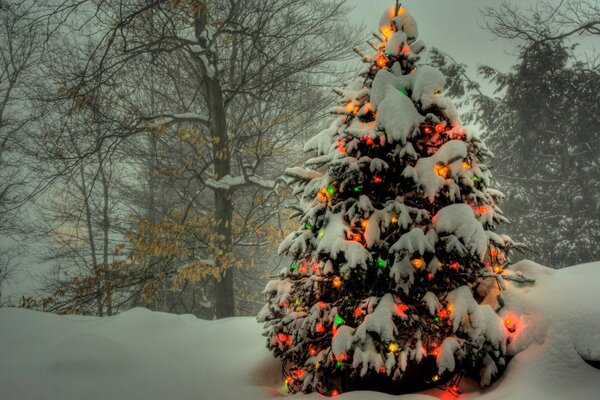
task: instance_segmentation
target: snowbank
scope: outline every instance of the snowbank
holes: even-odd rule
[[[171,399],[175,400],[252,399],[270,399],[281,396],[284,389],[280,379],[280,365],[265,348],[260,325],[252,318],[234,318],[217,321],[204,321],[188,315],[178,316],[137,308],[114,317],[103,318],[60,316],[17,309],[0,309],[0,399],[87,399]],[[512,267],[536,279],[535,286],[521,286],[508,282],[506,318],[514,322],[516,329],[509,351],[516,353],[503,377],[488,389],[481,391],[469,381],[465,383],[462,398],[487,400],[524,399],[600,399],[600,371],[585,363],[582,358],[600,361],[600,262],[581,265],[561,270],[552,270],[525,260]],[[341,400],[373,399],[428,400],[439,398],[450,400],[453,396],[440,390],[431,390],[421,394],[394,396],[377,393],[354,392],[340,395]],[[309,400],[323,397],[313,394],[292,396]]]

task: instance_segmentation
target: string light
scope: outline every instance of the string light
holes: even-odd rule
[[[382,183],[383,181],[384,180],[380,177],[376,176],[373,177],[373,182],[376,183]]]
[[[298,270],[299,266],[299,264],[295,263],[293,265],[292,263],[291,269],[294,270]]]
[[[398,221],[398,217],[396,216],[392,216],[391,218],[391,222],[392,224],[396,224]]]
[[[447,177],[449,172],[449,168],[448,167],[441,164],[436,164],[435,169],[435,173],[439,176],[443,178],[445,178]]]
[[[430,126],[426,125],[422,128],[423,133],[428,134],[434,133],[433,132],[433,131]]]
[[[444,131],[445,127],[445,125],[441,123],[439,123],[435,125],[435,131],[438,133],[440,133]]]
[[[410,53],[410,46],[406,43],[404,43],[404,44],[401,51],[403,52],[401,53],[406,55]]]
[[[411,260],[412,266],[418,269],[422,267],[424,264],[424,260],[421,258],[415,258]]]
[[[494,273],[499,274],[501,274],[503,271],[503,267],[499,264],[495,264],[493,267],[493,269]]]
[[[354,192],[358,192],[362,191],[362,187],[360,186],[354,186],[353,189]]]
[[[336,288],[340,288],[342,285],[342,281],[340,277],[335,277],[332,282],[333,287]]]
[[[389,351],[393,353],[397,351],[398,349],[398,345],[394,343],[390,343],[388,347]]]
[[[312,229],[312,225],[308,223],[305,225],[305,229],[310,230]]]
[[[386,265],[386,261],[384,259],[380,258],[378,258],[377,262],[377,266],[380,268],[384,268]]]
[[[374,143],[373,139],[369,136],[365,136],[365,142],[368,146],[372,146]]]
[[[484,214],[488,212],[488,208],[487,207],[482,205],[477,208],[478,213],[480,214]]]
[[[468,161],[464,160],[463,160],[461,164],[461,167],[466,170],[469,170],[471,167],[470,163]]]
[[[452,269],[458,271],[460,269],[460,265],[457,261],[453,262],[448,266]]]
[[[335,188],[333,184],[329,184],[327,187],[327,192],[331,197],[335,192]]]
[[[405,313],[409,308],[407,305],[403,304],[398,304],[394,306],[396,307],[395,308],[396,314],[400,315],[405,314]]]
[[[334,321],[335,325],[341,325],[345,322],[343,318],[339,315],[335,317]]]
[[[363,219],[362,221],[361,219],[361,225],[364,229],[365,228],[368,226],[368,221],[367,219]]]
[[[440,380],[440,376],[436,374],[436,375],[433,376],[432,379],[433,382],[436,382]]]
[[[496,257],[498,256],[498,252],[496,248],[492,248],[491,247],[490,252],[491,257]]]
[[[321,333],[325,332],[325,328],[323,324],[324,323],[318,323],[315,328],[317,333]]]
[[[384,68],[387,65],[388,61],[387,57],[383,54],[381,54],[377,57],[376,61],[376,65],[380,68]]]
[[[339,391],[337,390],[333,390],[331,393],[331,397],[337,397],[339,395]]]
[[[362,316],[363,312],[362,309],[358,308],[356,310],[355,308],[354,314],[356,318],[357,316],[357,318],[361,316]]]

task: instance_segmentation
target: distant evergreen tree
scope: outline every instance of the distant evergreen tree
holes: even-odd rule
[[[498,102],[479,102],[486,107],[478,112],[488,117],[476,119],[482,124],[491,150],[502,154],[502,161],[494,164],[494,177],[498,180],[500,189],[508,196],[503,208],[507,217],[513,223],[505,229],[512,236],[522,238],[536,254],[531,257],[539,263],[556,268],[597,260],[599,256],[598,245],[600,238],[600,174],[598,170],[600,146],[600,71],[588,69],[581,63],[574,62],[568,48],[560,41],[528,43],[521,51],[518,63],[509,74],[503,74],[490,68],[482,68],[481,72],[496,83],[502,95]]]

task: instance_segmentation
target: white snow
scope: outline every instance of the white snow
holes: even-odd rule
[[[425,118],[418,112],[410,99],[399,91],[392,87],[386,88],[384,99],[378,107],[377,125],[385,131],[390,143],[399,141],[404,144],[408,138],[410,138],[415,130]]]
[[[459,253],[465,250],[472,255],[478,255],[482,260],[486,252],[488,244],[488,237],[483,228],[476,218],[472,209],[466,204],[452,204],[441,209],[436,215],[433,220],[435,229],[438,234],[440,240],[446,240],[446,251],[458,251]],[[459,242],[453,239],[461,240]]]
[[[215,399],[235,400],[280,398],[285,389],[281,380],[280,364],[266,349],[261,325],[252,317],[205,321],[189,315],[174,315],[137,308],[113,317],[100,318],[53,315],[19,309],[3,308],[0,312],[0,391],[2,399],[91,400],[109,399],[180,400]],[[524,286],[508,281],[504,296],[508,306],[501,313],[514,321],[516,329],[508,351],[516,354],[500,381],[482,391],[472,381],[465,381],[460,399],[501,400],[541,399],[548,400],[589,400],[600,398],[600,371],[584,363],[582,356],[600,360],[600,292],[597,287],[600,277],[600,261],[559,270],[552,270],[524,260],[512,268],[536,279],[533,286]],[[338,398],[345,400],[381,399],[414,400],[455,399],[441,390],[434,389],[418,394],[395,396],[371,392],[342,393]],[[300,395],[291,398],[318,400],[323,397],[316,394]],[[368,365],[383,365],[384,360],[360,359]]]

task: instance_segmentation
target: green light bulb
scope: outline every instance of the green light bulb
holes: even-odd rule
[[[377,266],[380,268],[384,268],[386,265],[386,261],[381,258],[378,258],[377,262]]]
[[[299,266],[297,263],[293,263],[295,264],[292,264],[291,268],[292,270],[296,270],[300,267]]]
[[[344,323],[344,319],[342,317],[338,316],[336,316],[334,320],[334,322],[336,325],[340,325]]]
[[[329,184],[327,188],[327,192],[329,195],[333,195],[335,192],[335,188],[333,184]]]

